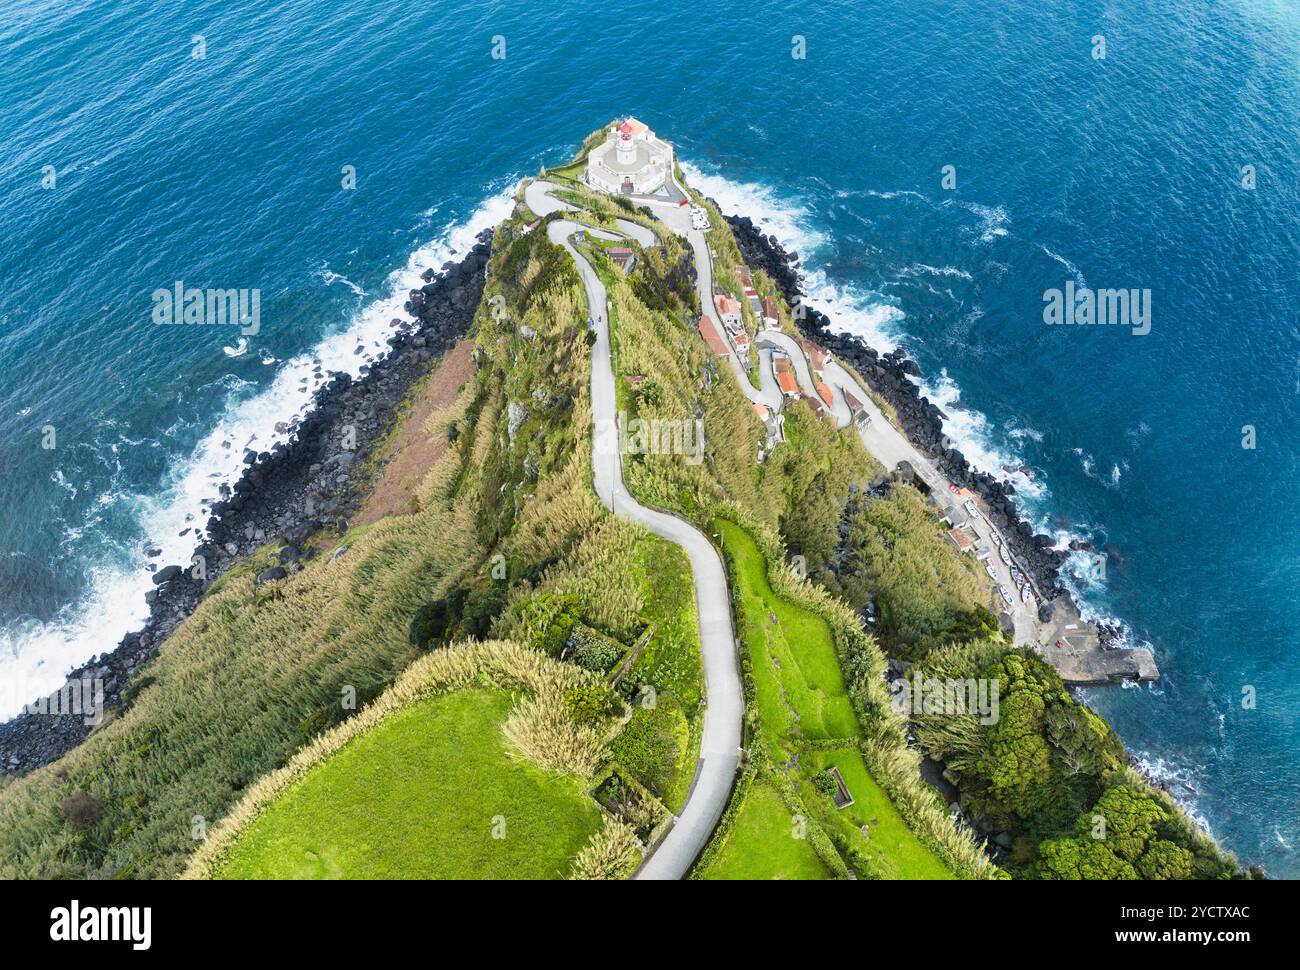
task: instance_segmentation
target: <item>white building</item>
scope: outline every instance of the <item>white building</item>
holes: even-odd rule
[[[668,143],[658,138],[647,126],[630,116],[622,124],[609,129],[607,140],[589,153],[587,161],[586,180],[591,187],[610,193],[648,195],[661,190],[671,176],[673,164],[673,149]]]

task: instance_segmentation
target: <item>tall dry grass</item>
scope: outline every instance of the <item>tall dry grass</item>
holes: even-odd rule
[[[588,845],[578,853],[573,862],[570,878],[576,880],[611,880],[624,878],[631,873],[640,860],[642,848],[633,828],[629,825],[606,814],[604,827],[593,835]]]

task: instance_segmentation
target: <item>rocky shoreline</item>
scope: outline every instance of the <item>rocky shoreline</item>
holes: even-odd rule
[[[984,498],[989,518],[1006,539],[1011,551],[1041,594],[1039,617],[1044,623],[1052,618],[1059,598],[1068,595],[1059,582],[1059,572],[1069,553],[1054,548],[1054,538],[1036,533],[1032,525],[1020,516],[1013,498],[1015,487],[973,467],[943,432],[944,412],[921,393],[913,379],[921,374],[918,364],[899,350],[882,355],[855,336],[832,333],[828,316],[808,306],[797,323],[801,332],[851,365],[894,410],[905,436],[951,481],[962,485]],[[786,252],[774,236],[766,235],[746,216],[727,216],[727,220],[744,258],[751,267],[761,269],[771,277],[792,307],[803,304],[798,254]]]
[[[410,291],[405,307],[412,319],[393,319],[388,355],[364,368],[359,379],[337,371],[316,391],[310,411],[298,422],[276,428],[290,437],[267,452],[245,451],[243,475],[233,484],[223,484],[205,527],[194,529],[198,540],[192,556],[202,557],[203,580],[194,579],[191,564],[169,564],[154,572],[155,589],[145,595],[151,612],[143,628],[124,637],[117,645],[68,673],[64,690],[75,691],[80,683],[102,682],[104,711],[122,708],[124,691],[140,677],[164,640],[195,610],[207,589],[226,572],[268,542],[278,538],[285,543],[278,566],[257,575],[258,582],[282,578],[306,557],[298,550],[310,535],[325,527],[343,533],[362,499],[352,477],[373,446],[386,435],[398,405],[433,360],[467,332],[482,296],[492,232],[486,229],[463,259],[424,272],[425,286]],[[22,773],[50,762],[83,740],[93,727],[81,713],[53,713],[65,709],[52,700],[41,711],[36,704],[0,726],[0,774]]]

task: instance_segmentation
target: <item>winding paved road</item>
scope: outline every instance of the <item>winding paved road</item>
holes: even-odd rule
[[[681,547],[688,557],[693,575],[707,698],[696,779],[683,809],[669,833],[637,872],[637,879],[679,879],[685,876],[708,841],[724,811],[733,786],[740,761],[744,704],[726,575],[719,554],[704,535],[681,518],[639,504],[624,486],[618,443],[615,388],[610,346],[607,293],[597,273],[571,242],[572,235],[583,231],[605,239],[621,238],[614,232],[588,227],[566,218],[548,224],[548,239],[564,247],[574,259],[585,289],[596,334],[592,357],[591,396],[593,415],[593,483],[599,498],[612,512],[642,525],[656,535]],[[535,180],[525,188],[525,203],[538,216],[575,208],[550,196],[555,185]],[[654,233],[638,224],[618,219],[618,228],[647,246],[655,243]]]
[[[637,874],[637,878],[681,879],[705,846],[725,808],[739,763],[743,696],[736,664],[736,647],[725,574],[715,549],[702,534],[680,518],[638,504],[623,485],[618,446],[606,292],[596,273],[569,240],[582,230],[604,239],[619,239],[618,234],[565,219],[549,224],[548,238],[569,250],[583,280],[596,329],[591,388],[595,428],[593,434],[593,481],[604,505],[684,548],[690,559],[694,578],[708,699],[697,779],[678,822]],[[948,490],[949,481],[882,415],[864,386],[832,356],[821,375],[833,394],[831,412],[840,428],[853,422],[843,391],[848,390],[862,403],[871,421],[856,428],[867,450],[888,469],[906,459],[937,495],[961,504]],[[770,373],[772,347],[790,354],[801,391],[817,397],[808,359],[795,340],[783,331],[767,329],[758,332],[762,390],[755,389],[734,354],[730,358],[738,385],[748,399],[779,410],[784,401]],[[689,240],[696,257],[698,289],[702,306],[722,333],[712,301],[712,265],[704,233],[692,228],[687,208],[663,204],[654,206],[660,219],[673,231]],[[535,180],[525,188],[525,201],[537,216],[575,208],[550,196],[554,184]],[[1033,645],[1041,639],[1036,613],[1017,599],[1012,609],[1016,643]],[[653,232],[638,224],[618,219],[619,230],[647,246],[655,243]],[[992,527],[985,518],[970,523],[980,540],[991,545]],[[1011,584],[1007,567],[995,556],[991,559],[1001,582]]]

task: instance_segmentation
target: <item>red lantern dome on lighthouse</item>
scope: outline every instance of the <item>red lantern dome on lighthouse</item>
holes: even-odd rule
[[[631,165],[636,161],[636,152],[633,140],[633,127],[625,120],[618,130],[617,149],[617,158],[620,164]]]

